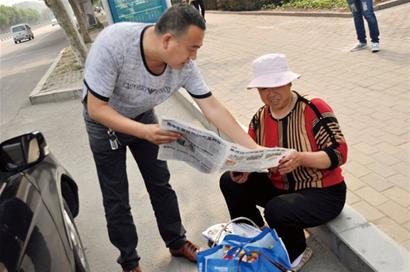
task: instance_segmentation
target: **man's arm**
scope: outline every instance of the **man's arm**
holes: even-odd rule
[[[235,142],[243,146],[248,148],[255,149],[259,147],[247,133],[243,130],[239,124],[225,106],[218,101],[213,95],[205,98],[197,99],[193,98],[204,114],[207,119],[211,122],[219,129],[224,132],[227,136]]]
[[[161,129],[158,124],[144,124],[125,117],[112,108],[107,102],[96,97],[90,92],[88,92],[87,99],[87,106],[88,112],[92,119],[115,131],[125,133],[151,142],[155,144],[162,144],[172,142],[180,138],[180,134]]]

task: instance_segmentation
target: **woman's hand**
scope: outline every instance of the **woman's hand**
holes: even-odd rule
[[[279,171],[280,175],[284,175],[289,173],[293,171],[300,166],[302,166],[302,153],[300,152],[295,151],[284,157],[279,161],[279,164],[277,170]]]
[[[248,179],[248,177],[250,173],[248,172],[239,172],[231,171],[230,174],[230,178],[236,183],[241,184],[245,183]]]

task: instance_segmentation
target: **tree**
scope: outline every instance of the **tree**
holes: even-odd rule
[[[46,4],[52,11],[55,17],[58,21],[60,25],[63,29],[67,37],[75,55],[79,63],[84,66],[85,61],[87,54],[87,48],[79,33],[73,23],[68,13],[63,4],[62,0],[43,0]]]
[[[21,23],[37,23],[40,19],[40,15],[36,10],[29,8],[28,9],[24,8],[9,7],[9,6],[0,5],[0,31],[3,32],[9,31],[10,26]]]
[[[70,4],[77,19],[78,24],[80,29],[80,33],[82,34],[83,41],[86,43],[91,43],[92,41],[88,31],[88,25],[86,21],[85,20],[86,17],[77,0],[68,0]]]

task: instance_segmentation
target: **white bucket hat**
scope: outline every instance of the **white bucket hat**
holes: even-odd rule
[[[247,89],[256,88],[271,88],[276,87],[283,86],[299,78],[301,75],[290,71],[287,60],[285,55],[281,54],[273,53],[275,54],[267,54],[257,58],[253,62],[253,77],[252,81],[248,85]]]

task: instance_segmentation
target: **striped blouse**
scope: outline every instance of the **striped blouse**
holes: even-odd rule
[[[340,166],[346,162],[347,158],[347,146],[337,120],[330,106],[320,98],[309,98],[302,96],[295,92],[298,97],[294,107],[288,115],[281,119],[275,119],[270,113],[269,106],[264,106],[259,109],[251,120],[248,133],[259,145],[267,147],[279,147],[292,148],[300,152],[313,152],[323,150],[329,157],[332,165],[327,169],[321,169],[302,167],[302,166],[287,174],[282,176],[277,172],[270,175],[274,186],[280,189],[294,191],[306,188],[318,188],[331,186],[339,183],[344,180]]]

